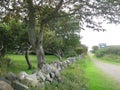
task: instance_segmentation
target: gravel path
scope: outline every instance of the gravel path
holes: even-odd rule
[[[120,66],[119,65],[115,65],[108,63],[102,62],[98,60],[94,59],[92,59],[92,60],[98,68],[99,68],[105,73],[112,77],[117,81],[120,83]]]

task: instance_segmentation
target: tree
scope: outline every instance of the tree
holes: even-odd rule
[[[4,22],[7,18],[7,20],[14,16],[16,20],[18,18],[20,18],[22,21],[24,17],[26,22],[27,19],[28,27],[29,31],[28,29],[29,40],[33,48],[35,49],[37,57],[38,64],[38,68],[41,68],[45,62],[43,46],[43,34],[44,28],[48,23],[49,22],[55,18],[66,17],[70,15],[76,17],[80,22],[80,26],[82,30],[82,24],[86,23],[86,26],[93,29],[94,30],[105,30],[100,26],[101,22],[96,22],[94,21],[96,16],[98,17],[102,17],[109,20],[110,21],[115,23],[119,22],[120,18],[119,20],[120,7],[119,0],[98,0],[94,1],[88,0],[39,0],[41,1],[35,0],[1,0],[0,3],[0,14],[4,17],[1,17],[0,21],[4,20]],[[39,30],[36,31],[36,25],[40,26],[39,27]],[[59,14],[59,12],[64,12],[68,14]]]
[[[59,59],[60,61],[62,59],[63,49],[63,39],[61,37],[57,37],[55,33],[55,31],[50,30],[46,30],[44,33],[44,38],[43,45],[46,53],[51,54],[52,54],[56,55]]]
[[[93,46],[92,49],[92,53],[94,53],[100,48],[97,46]]]

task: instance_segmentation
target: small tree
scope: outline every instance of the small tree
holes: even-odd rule
[[[78,55],[82,55],[80,54],[84,53],[84,49],[82,47],[78,47],[76,48],[75,49],[75,50]]]
[[[93,46],[92,49],[92,53],[94,53],[100,48],[97,46]]]

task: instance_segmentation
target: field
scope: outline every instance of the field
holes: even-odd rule
[[[30,59],[31,63],[33,66],[32,70],[28,70],[28,67],[26,62],[25,57],[24,55],[7,55],[6,58],[10,58],[12,62],[12,63],[9,67],[9,68],[4,67],[4,64],[3,67],[4,68],[0,69],[1,73],[0,74],[1,76],[3,73],[3,75],[8,72],[11,71],[17,74],[18,73],[21,71],[26,71],[27,73],[31,73],[36,70],[37,65],[36,62],[37,64],[36,56],[34,55],[30,55]],[[57,60],[59,59],[55,56],[52,55],[48,55],[44,58],[46,58],[46,62],[49,63],[52,61]],[[1,72],[4,71],[4,73]]]

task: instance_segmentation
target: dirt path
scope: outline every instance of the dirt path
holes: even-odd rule
[[[98,60],[94,59],[92,59],[92,60],[98,68],[100,68],[102,71],[110,76],[120,83],[120,66],[111,64],[109,63],[102,62]]]

